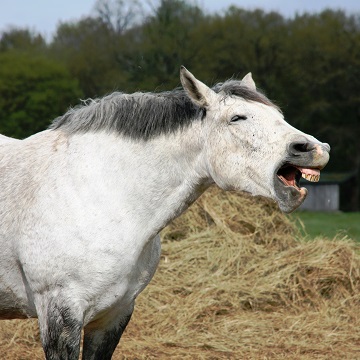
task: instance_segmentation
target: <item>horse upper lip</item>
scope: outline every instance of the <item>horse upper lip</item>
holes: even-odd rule
[[[301,173],[303,178],[309,181],[314,182],[318,182],[320,179],[320,168],[313,168],[297,167],[298,169]]]

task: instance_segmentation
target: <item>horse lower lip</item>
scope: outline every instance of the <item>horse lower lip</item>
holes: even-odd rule
[[[285,203],[290,204],[294,201],[297,204],[296,207],[304,200],[308,192],[308,191],[305,187],[301,187],[296,184],[295,185],[288,184],[281,179],[279,175],[277,175],[279,183],[281,184],[279,189],[278,186],[276,192],[278,200],[279,199],[283,199],[279,201],[287,202]]]

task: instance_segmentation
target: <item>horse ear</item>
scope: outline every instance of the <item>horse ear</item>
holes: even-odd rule
[[[216,93],[211,89],[203,83],[195,78],[193,74],[187,70],[184,66],[181,66],[180,71],[180,79],[183,87],[189,97],[194,103],[200,107],[205,108],[209,108],[211,104],[216,98]]]
[[[251,72],[250,72],[242,79],[242,83],[247,87],[254,91],[256,91],[256,86],[254,80],[253,80]]]

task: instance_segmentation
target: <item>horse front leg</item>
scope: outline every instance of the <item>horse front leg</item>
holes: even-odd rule
[[[90,324],[84,328],[84,334],[83,351],[82,360],[110,360],[118,344],[123,333],[131,318],[133,306],[131,310],[107,320],[102,319]]]
[[[40,300],[37,307],[41,341],[45,354],[47,360],[79,360],[81,334],[83,324],[82,320],[83,316],[82,312],[71,304],[57,298],[48,298],[44,295]]]

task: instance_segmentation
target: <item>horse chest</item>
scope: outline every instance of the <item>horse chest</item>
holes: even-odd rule
[[[94,295],[94,301],[87,311],[85,322],[90,322],[99,318],[110,316],[114,316],[114,313],[120,313],[127,310],[128,307],[133,305],[134,300],[140,293],[148,285],[154,274],[158,265],[160,257],[161,249],[160,237],[158,235],[151,240],[148,241],[142,249],[139,255],[134,258],[124,260],[126,270],[117,271],[116,268],[109,276],[109,283],[105,291],[101,291]],[[127,265],[133,262],[133,265]]]

